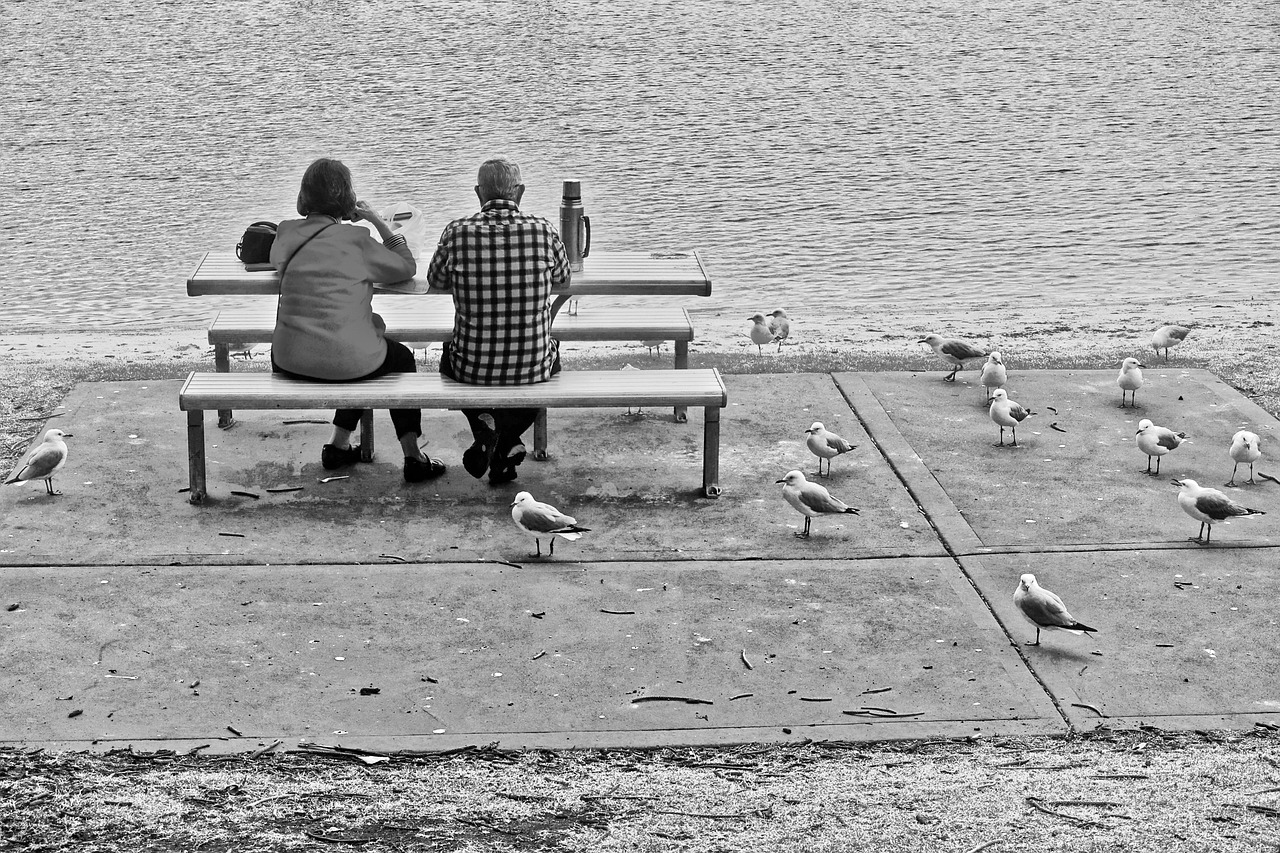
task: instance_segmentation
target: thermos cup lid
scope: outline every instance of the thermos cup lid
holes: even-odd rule
[[[580,180],[563,180],[563,198],[576,199],[581,197]]]

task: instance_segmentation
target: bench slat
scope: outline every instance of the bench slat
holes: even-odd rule
[[[668,305],[639,308],[593,308],[586,314],[570,315],[560,311],[554,322],[552,334],[561,341],[629,341],[640,340],[693,341],[694,331],[687,310],[679,306]],[[452,300],[448,297],[426,297],[409,306],[404,299],[396,299],[394,306],[375,304],[375,310],[385,319],[387,337],[404,342],[438,342],[451,340],[454,317]],[[275,310],[273,306],[226,308],[216,316],[208,331],[208,339],[211,344],[270,342],[275,322]]]
[[[727,391],[716,368],[676,370],[566,371],[546,382],[529,385],[486,386],[461,384],[435,373],[393,374],[357,383],[327,383],[299,381],[268,373],[221,373],[195,372],[189,375],[179,394],[181,411],[220,409],[388,408],[488,408],[511,407],[546,408],[618,406],[727,406]]]

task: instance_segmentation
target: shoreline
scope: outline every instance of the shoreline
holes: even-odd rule
[[[946,314],[897,305],[879,305],[865,311],[849,305],[841,318],[819,317],[816,311],[789,311],[793,332],[783,351],[791,357],[831,353],[833,347],[847,348],[849,355],[908,357],[918,354],[933,357],[918,338],[931,332],[968,339],[976,345],[1001,350],[1009,360],[1023,347],[1038,360],[1063,357],[1074,362],[1088,353],[1128,348],[1135,357],[1156,359],[1149,342],[1152,331],[1169,322],[1192,328],[1188,342],[1176,350],[1175,358],[1205,360],[1224,350],[1249,349],[1255,330],[1280,323],[1280,301],[1251,300],[1209,305],[1163,303],[1084,306],[1076,304],[1026,306],[957,306]],[[6,360],[25,363],[82,357],[167,360],[199,358],[209,351],[206,322],[159,327],[131,326],[63,330],[33,329],[6,334],[0,346]],[[695,302],[687,305],[698,336],[690,346],[691,353],[744,354],[759,359],[777,349],[767,345],[763,354],[749,353],[749,307],[740,313],[723,310],[699,310]],[[633,352],[645,356],[647,349],[637,342],[574,343],[565,351],[595,355]],[[256,344],[254,353],[267,353],[269,344]],[[590,312],[589,302],[580,310]]]

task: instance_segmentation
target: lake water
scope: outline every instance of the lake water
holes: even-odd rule
[[[899,305],[1012,304],[1271,297],[1280,278],[1280,35],[1272,0],[1079,0],[899,0],[762,2],[695,0],[457,0],[451,4],[224,0],[8,0],[1,27],[0,176],[8,208],[0,233],[0,315],[9,331],[197,325],[216,307],[185,296],[185,278],[206,249],[231,249],[250,220],[290,218],[300,173],[317,155],[339,156],[354,170],[359,196],[377,205],[407,199],[426,212],[429,232],[474,209],[475,166],[495,152],[521,162],[528,189],[524,207],[555,220],[562,178],[580,179],[597,250],[701,250],[716,289],[700,310],[789,310],[834,322]]]

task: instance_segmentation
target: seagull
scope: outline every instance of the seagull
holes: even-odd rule
[[[758,313],[751,318],[753,325],[749,332],[751,341],[757,345],[760,354],[762,354],[762,345],[773,342],[774,338],[774,334],[770,329],[767,323],[765,315]]]
[[[989,401],[991,396],[991,389],[1003,387],[1007,380],[1007,371],[1002,359],[1002,354],[998,351],[994,351],[987,356],[987,362],[982,366],[980,381],[984,388]]]
[[[858,509],[847,505],[830,494],[827,489],[818,484],[808,482],[800,470],[792,470],[775,483],[783,484],[783,495],[787,502],[805,517],[804,530],[793,534],[799,538],[808,538],[810,531],[811,518],[823,514],[859,513]]]
[[[929,344],[935,353],[954,368],[950,374],[944,377],[944,381],[954,381],[957,373],[963,368],[966,361],[973,359],[986,357],[986,353],[961,340],[944,338],[933,333],[916,342]]]
[[[636,412],[633,413],[630,405],[628,405],[627,416],[643,416],[643,408],[638,406]],[[631,365],[628,361],[620,370],[625,371],[635,371],[641,369]]]
[[[1202,487],[1196,481],[1188,479],[1173,479],[1173,483],[1181,488],[1178,498],[1179,505],[1192,518],[1201,522],[1199,535],[1189,540],[1205,545],[1209,544],[1213,523],[1233,517],[1243,517],[1266,514],[1260,510],[1248,508],[1232,500],[1225,494],[1215,489]]]
[[[589,528],[578,526],[575,518],[564,514],[554,506],[535,500],[529,492],[523,491],[516,495],[511,505],[511,515],[516,526],[526,533],[534,537],[537,549],[536,556],[541,557],[540,540],[544,536],[550,539],[549,555],[553,555],[555,536],[560,536],[569,541],[575,541],[580,538],[582,533],[589,532]]]
[[[768,327],[773,335],[773,340],[778,343],[778,351],[781,351],[783,342],[789,337],[790,326],[789,319],[783,310],[779,309],[772,312],[769,316],[774,319],[768,321]]]
[[[1121,408],[1126,408],[1125,400],[1127,392],[1132,392],[1129,403],[1136,408],[1136,390],[1142,386],[1144,380],[1140,368],[1146,367],[1135,358],[1130,357],[1123,361],[1120,372],[1117,378],[1117,383],[1122,391],[1122,399]]]
[[[649,354],[656,354],[660,355],[665,341],[660,339],[656,340],[648,340],[640,341],[641,345],[645,347]]]
[[[1154,425],[1150,419],[1142,419],[1138,425],[1137,437],[1136,441],[1138,448],[1148,456],[1148,462],[1146,473],[1153,476],[1158,476],[1160,467],[1160,458],[1164,455],[1177,448],[1188,439],[1187,433],[1175,433],[1167,428]],[[1153,457],[1156,461],[1156,470],[1151,472],[1151,461]]]
[[[64,466],[69,449],[63,439],[71,435],[58,429],[50,429],[45,432],[39,445],[32,449],[23,463],[5,483],[10,484],[23,484],[30,481],[43,480],[49,495],[54,496],[62,493],[53,489],[52,480],[55,473]]]
[[[997,388],[992,393],[989,403],[989,415],[992,421],[1000,427],[1000,442],[994,446],[1017,446],[1016,435],[1016,426],[1028,417],[1036,413],[1026,409],[1018,403],[1009,399],[1006,391],[1002,388]],[[1003,430],[1006,426],[1012,429],[1013,437],[1012,445],[1003,445]]]
[[[819,458],[819,467],[818,476],[822,477],[822,460],[827,460],[827,476],[830,477],[830,460],[841,454],[855,450],[856,446],[838,435],[826,429],[822,423],[816,421],[804,432],[807,434],[806,445],[810,451]]]
[[[1040,630],[1054,629],[1066,631],[1082,636],[1088,633],[1095,633],[1096,629],[1080,623],[1068,612],[1062,599],[1054,593],[1040,586],[1033,574],[1023,573],[1013,595],[1014,602],[1021,615],[1036,628],[1036,640],[1025,645],[1040,646]]]
[[[1152,336],[1152,347],[1157,353],[1164,348],[1164,356],[1166,363],[1168,360],[1168,349],[1181,343],[1185,340],[1190,331],[1187,327],[1175,325],[1161,326]]]
[[[1260,440],[1258,435],[1245,429],[1234,434],[1229,451],[1230,456],[1235,462],[1230,481],[1224,485],[1229,486],[1235,486],[1235,474],[1239,464],[1248,463],[1250,467],[1250,477],[1246,482],[1252,485],[1256,485],[1253,472],[1253,464],[1261,457]]]

